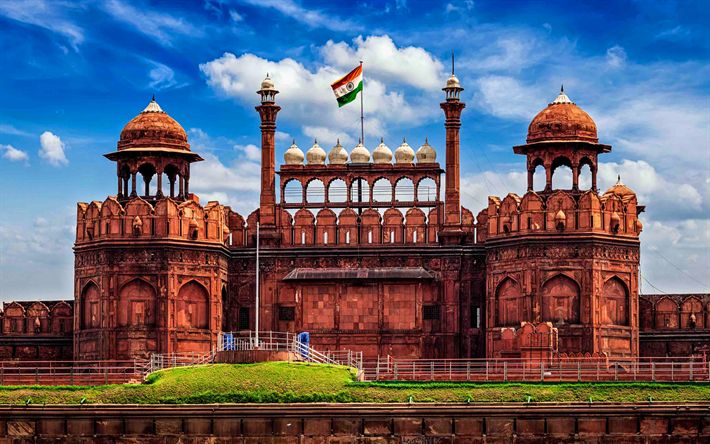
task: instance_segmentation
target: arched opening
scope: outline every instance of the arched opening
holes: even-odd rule
[[[417,190],[417,200],[426,202],[437,201],[437,191],[436,182],[432,178],[426,177],[418,181]]]
[[[553,162],[551,175],[552,185],[552,189],[566,189],[570,190],[573,188],[573,184],[571,164],[570,160],[562,156],[557,158]]]
[[[287,182],[284,186],[284,190],[283,201],[286,203],[302,203],[303,197],[303,188],[301,184],[298,180],[292,179]]]
[[[704,324],[703,313],[703,305],[696,297],[689,297],[682,302],[681,309],[681,328],[686,329],[702,329]]]
[[[546,171],[542,159],[538,159],[533,163],[532,170],[532,181],[530,185],[529,183],[531,189],[535,191],[541,191],[545,189],[546,185]]]
[[[119,176],[120,180],[118,194],[124,197],[128,197],[130,194],[129,184],[131,180],[131,173],[129,165],[124,164],[121,168]]]
[[[165,167],[164,172],[164,179],[162,183],[163,194],[173,198],[176,197],[179,190],[176,186],[179,176],[179,171],[177,166],[171,164]]]
[[[543,321],[552,322],[557,324],[568,323],[576,324],[579,323],[579,310],[580,290],[578,284],[570,278],[564,275],[558,275],[545,282],[542,288],[542,301]]]
[[[307,183],[306,194],[306,199],[307,203],[325,203],[325,188],[323,182],[319,179],[314,179]]]
[[[178,293],[177,302],[177,328],[200,329],[207,329],[209,325],[209,295],[205,287],[194,281],[190,281],[181,287]]]
[[[672,300],[667,298],[663,298],[656,304],[656,323],[655,328],[660,329],[678,329],[678,305]]]
[[[231,304],[229,304],[227,286],[223,284],[221,292],[222,316],[222,331],[232,331],[229,327],[229,321],[230,317],[228,311]]]
[[[355,178],[350,187],[351,198],[351,202],[358,203],[369,202],[369,183],[365,179],[361,178]]]
[[[380,178],[375,181],[373,185],[373,202],[392,202],[392,184],[388,179],[384,178]]]
[[[328,198],[329,202],[336,203],[343,203],[347,201],[347,187],[345,182],[341,179],[335,179],[330,182],[328,186]]]
[[[81,320],[80,318],[81,329],[91,329],[100,327],[100,292],[98,286],[92,282],[90,282],[83,289],[81,297]]]
[[[602,323],[625,326],[628,326],[629,312],[628,291],[626,285],[618,277],[613,277],[605,282],[602,291]]]
[[[496,320],[498,326],[519,326],[522,321],[531,321],[531,309],[529,300],[523,296],[521,288],[517,282],[510,278],[505,278],[498,286],[496,292],[497,309]]]
[[[395,189],[395,201],[402,202],[413,202],[415,193],[414,192],[414,184],[412,180],[405,177],[406,178],[401,178],[396,182]]]
[[[584,158],[580,163],[578,175],[578,188],[581,190],[588,190],[592,188],[592,180],[593,176],[592,163],[588,158]]]
[[[156,173],[156,170],[153,164],[146,163],[139,167],[138,172],[142,180],[141,179],[142,184],[137,191],[139,195],[144,197],[155,196],[157,192],[157,180],[153,180]]]
[[[119,293],[118,316],[118,322],[119,326],[126,327],[130,326],[134,327],[149,326],[154,325],[155,319],[155,311],[154,307],[155,299],[155,291],[151,285],[141,279],[136,279],[123,286]]]

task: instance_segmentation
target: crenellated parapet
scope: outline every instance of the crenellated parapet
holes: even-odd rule
[[[222,244],[228,243],[230,234],[229,221],[232,213],[230,209],[216,202],[210,202],[203,207],[194,199],[180,202],[169,198],[160,199],[150,202],[138,197],[132,198],[122,203],[112,196],[101,202],[79,203],[77,207],[77,223],[76,242],[77,246],[104,241],[127,241],[154,240],[158,239],[194,241]]]
[[[540,194],[530,190],[521,197],[514,193],[510,193],[502,200],[495,196],[490,196],[486,212],[487,224],[486,236],[489,240],[518,236],[553,234],[590,234],[607,235],[616,237],[637,239],[643,228],[642,222],[637,218],[643,207],[638,205],[634,192],[624,192],[615,186],[600,197],[593,189],[580,194],[561,190]]]

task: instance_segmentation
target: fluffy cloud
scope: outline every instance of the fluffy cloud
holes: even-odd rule
[[[322,65],[312,70],[291,58],[286,58],[279,61],[270,61],[249,53],[238,56],[227,52],[221,57],[200,65],[209,85],[218,92],[248,105],[253,105],[257,99],[254,93],[268,72],[281,92],[277,101],[284,106],[280,118],[306,126],[313,126],[313,116],[320,116],[319,126],[339,129],[347,133],[351,140],[355,140],[360,127],[359,106],[348,106],[339,109],[331,91],[330,84],[344,74],[345,70],[328,64]],[[389,91],[385,86],[385,79],[392,76],[395,68],[384,68],[367,76],[364,94],[366,108],[365,131],[368,135],[381,136],[386,135],[386,127],[392,124],[405,123],[409,126],[421,124],[439,115],[438,110],[431,106],[430,90],[409,91],[411,98],[399,91]],[[425,75],[418,80],[416,75],[405,76],[406,82],[425,84],[432,82],[436,72],[440,71],[441,65],[432,55],[422,56],[426,52],[420,48],[406,48],[397,50],[400,64],[411,67],[426,66]],[[390,38],[386,36],[378,40],[356,39],[352,48],[344,44],[327,43],[325,52],[327,59],[339,59],[332,53],[363,50],[367,53],[377,54],[373,49],[379,45],[389,46]],[[323,140],[328,144],[335,140]]]
[[[524,85],[518,80],[509,76],[490,75],[479,77],[476,81],[476,94],[473,102],[481,109],[497,117],[524,121],[532,118],[540,108],[540,99],[530,87]]]
[[[60,138],[60,137],[49,131],[46,131],[40,135],[40,143],[41,147],[38,153],[40,157],[46,161],[51,165],[57,167],[69,164],[65,154],[65,145]]]
[[[355,37],[352,46],[344,42],[335,43],[331,39],[320,50],[325,62],[342,70],[349,70],[354,68],[353,64],[360,60],[365,62],[364,68],[367,75],[371,74],[389,83],[407,84],[423,90],[435,90],[441,86],[444,76],[442,63],[435,58],[423,48],[411,46],[398,48],[388,35],[381,36]]]
[[[152,61],[148,61],[151,67],[148,74],[150,80],[148,85],[152,90],[158,91],[178,86],[185,86],[183,85],[178,85],[178,82],[175,77],[175,73],[173,69],[164,64]]]
[[[3,152],[2,157],[12,162],[23,162],[28,163],[29,157],[26,152],[16,148],[11,145],[0,145],[0,152]]]
[[[622,66],[626,62],[627,56],[625,51],[623,47],[616,45],[607,50],[606,55],[607,64],[613,68],[617,68]]]

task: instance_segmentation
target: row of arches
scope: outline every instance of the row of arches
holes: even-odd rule
[[[545,281],[540,288],[541,304],[541,322],[552,322],[556,324],[578,324],[580,320],[580,286],[575,280],[564,274],[558,274]],[[508,276],[496,287],[496,326],[519,326],[521,322],[530,322],[536,319],[533,313],[533,296],[524,294],[520,283]],[[600,302],[602,324],[629,326],[629,292],[625,283],[617,277],[613,277],[604,283]]]
[[[597,170],[596,163],[589,157],[583,157],[574,164],[568,156],[563,155],[555,157],[551,160],[547,161],[540,157],[535,157],[529,160],[528,173],[528,191],[549,191],[558,189],[577,190],[597,190]]]
[[[311,178],[304,183],[296,179],[287,180],[281,188],[281,203],[286,204],[340,204],[390,202],[437,202],[440,191],[439,184],[430,177],[424,177],[414,181],[408,177],[401,177],[393,181],[383,176],[371,181],[360,177],[347,181],[339,178],[335,178],[325,182],[317,178]]]
[[[168,197],[182,199],[189,195],[189,169],[185,165],[179,166],[174,163],[163,164],[150,162],[118,164],[118,196],[123,199],[131,197],[155,198]]]
[[[119,290],[116,325],[120,327],[143,328],[156,326],[159,322],[158,318],[157,293],[154,286],[142,279],[134,279],[123,285]],[[176,328],[195,329],[208,329],[210,316],[209,309],[209,293],[206,288],[195,280],[191,280],[180,287],[178,291],[176,303],[175,324]],[[82,330],[102,328],[106,326],[102,321],[107,309],[103,307],[100,289],[94,282],[90,282],[82,289],[80,308],[80,326]]]
[[[59,301],[50,306],[46,305],[42,302],[36,301],[26,307],[17,302],[13,302],[5,305],[4,309],[0,314],[0,332],[5,335],[28,335],[39,334],[68,335],[72,333],[73,311],[72,306],[68,303],[63,301]]]
[[[655,329],[664,330],[691,329],[702,329],[710,327],[710,302],[704,305],[699,298],[691,296],[681,301],[680,303],[668,297],[662,297],[655,301],[644,298],[640,298],[639,306],[640,310],[640,326],[642,330],[651,330]]]

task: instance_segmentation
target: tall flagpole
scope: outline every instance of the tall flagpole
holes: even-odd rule
[[[361,141],[363,145],[365,145],[364,132],[364,104],[363,106],[364,100],[363,98],[364,94],[364,73],[362,70],[363,61],[360,61],[361,71],[361,72],[363,76],[363,87],[360,93],[361,101]]]
[[[256,224],[256,287],[255,310],[255,342],[254,347],[258,349],[259,347],[259,314],[260,306],[259,283],[260,278],[259,255],[259,245],[260,225],[258,221]]]

